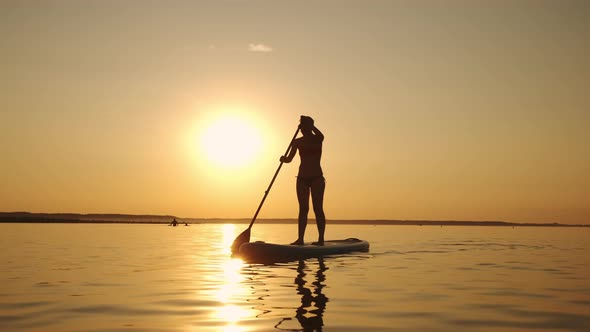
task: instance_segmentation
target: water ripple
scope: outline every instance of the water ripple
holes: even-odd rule
[[[488,327],[509,328],[534,329],[544,330],[551,329],[580,331],[588,331],[590,328],[590,315],[583,315],[570,313],[547,311],[539,311],[518,309],[513,307],[499,307],[494,310],[510,317],[512,319],[455,319],[449,320],[450,323],[464,327]],[[523,321],[525,318],[530,320]]]
[[[345,238],[353,235],[371,241],[371,252],[271,264],[250,264],[231,258],[226,248],[236,236],[231,230],[244,228],[230,225],[203,225],[180,229],[150,225],[34,225],[13,225],[7,229],[0,224],[0,243],[9,251],[3,252],[9,265],[5,265],[0,273],[0,330],[13,332],[34,331],[100,332],[147,331],[268,331],[278,329],[297,331],[412,331],[438,332],[443,331],[498,330],[531,331],[547,329],[582,332],[589,331],[590,273],[587,262],[588,234],[580,230],[521,230],[518,235],[503,228],[456,228],[451,232],[425,227],[368,227],[331,225],[330,233]],[[288,241],[294,230],[285,225],[257,225],[256,231],[263,240]]]

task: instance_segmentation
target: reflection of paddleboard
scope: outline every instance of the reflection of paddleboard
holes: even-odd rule
[[[240,246],[237,256],[241,257],[248,261],[271,261],[289,259],[296,259],[325,256],[325,255],[342,254],[353,252],[365,252],[369,250],[369,242],[353,238],[343,240],[335,240],[325,241],[323,246],[313,245],[309,242],[304,245],[291,245],[267,243],[261,241],[245,243]]]

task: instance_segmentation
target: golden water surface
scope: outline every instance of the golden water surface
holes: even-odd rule
[[[590,331],[590,228],[548,228],[328,225],[327,239],[357,237],[371,242],[370,252],[266,265],[247,264],[230,256],[229,247],[236,236],[245,229],[245,225],[197,224],[189,226],[93,224],[0,224],[0,331],[277,331]],[[295,240],[296,225],[266,225],[262,223],[254,225],[252,239],[283,243]],[[317,236],[313,225],[309,226],[307,241]]]

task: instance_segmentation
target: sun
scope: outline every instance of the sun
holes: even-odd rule
[[[226,168],[240,168],[251,164],[256,158],[260,152],[262,145],[262,140],[259,132],[255,126],[245,118],[234,115],[226,115],[215,119],[203,130],[200,140],[201,150],[204,155],[210,162],[216,166]]]

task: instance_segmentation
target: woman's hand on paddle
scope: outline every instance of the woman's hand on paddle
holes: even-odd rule
[[[288,152],[286,156],[282,156],[280,157],[280,161],[286,163],[290,163],[293,159],[295,155],[298,148],[298,142],[299,141],[295,140],[289,148]]]

